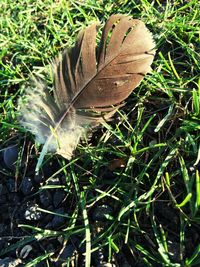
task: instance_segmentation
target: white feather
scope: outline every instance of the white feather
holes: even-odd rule
[[[65,120],[57,129],[55,133],[54,129],[56,125],[56,118],[58,118],[61,112],[58,107],[53,98],[47,90],[45,85],[39,80],[35,80],[33,86],[27,88],[24,95],[19,99],[20,119],[19,119],[22,126],[29,130],[31,133],[35,135],[36,141],[41,144],[45,144],[45,143],[51,135],[52,137],[48,145],[47,152],[55,152],[59,154],[68,159],[71,159],[72,154],[78,143],[81,137],[86,130],[84,126],[78,125],[78,120],[80,123],[80,117],[74,112],[72,112],[72,115],[67,117],[67,124]]]

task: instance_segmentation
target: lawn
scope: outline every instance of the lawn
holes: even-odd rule
[[[40,1],[24,0],[18,1],[0,0],[0,168],[0,266],[21,266],[32,267],[58,266],[153,267],[196,267],[200,266],[200,118],[200,5],[198,0],[151,1],[146,0],[112,1],[98,1],[90,0],[82,1],[46,0]],[[34,172],[43,146],[35,142],[35,138],[20,125],[18,99],[25,91],[33,74],[43,79],[51,91],[53,82],[50,63],[65,48],[73,46],[80,30],[97,20],[102,26],[111,14],[126,14],[142,20],[152,33],[156,44],[156,55],[152,66],[152,70],[126,100],[113,119],[94,129],[80,143],[70,161],[51,153],[46,154],[39,172]]]

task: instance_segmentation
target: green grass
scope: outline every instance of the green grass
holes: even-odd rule
[[[20,1],[0,0],[0,127],[1,150],[11,144],[19,144],[21,148],[16,173],[1,168],[0,173],[6,177],[14,174],[20,182],[32,162],[37,163],[40,149],[34,142],[34,138],[21,127],[17,120],[17,99],[24,89],[31,73],[44,77],[50,87],[53,81],[50,73],[49,62],[66,47],[72,46],[80,29],[97,20],[103,24],[112,13],[129,14],[144,21],[153,34],[157,47],[156,57],[152,66],[153,70],[127,100],[125,106],[121,108],[114,120],[95,130],[90,140],[85,140],[78,146],[73,160],[69,162],[54,155],[49,155],[45,158],[47,166],[51,161],[59,164],[59,169],[49,176],[44,178],[44,182],[38,190],[55,190],[57,186],[51,186],[46,182],[60,175],[64,176],[66,180],[64,187],[68,205],[68,211],[65,215],[66,223],[61,229],[53,230],[40,228],[35,223],[28,225],[17,225],[24,230],[25,236],[23,240],[18,241],[13,237],[8,248],[0,252],[1,257],[9,256],[11,252],[29,243],[39,244],[45,240],[50,241],[62,236],[63,242],[55,251],[41,249],[41,254],[24,260],[25,266],[34,266],[41,261],[46,266],[55,266],[55,261],[64,245],[68,244],[73,236],[78,235],[86,249],[78,254],[78,259],[82,258],[85,266],[91,266],[92,256],[103,251],[106,261],[120,264],[125,258],[130,266],[169,267],[200,267],[200,179],[199,175],[200,157],[200,55],[200,5],[198,0],[152,1],[143,0],[115,1],[56,1],[48,0],[38,1],[24,0]],[[113,211],[104,214],[105,220],[95,221],[91,215],[101,205],[109,205]],[[74,256],[65,260],[65,266],[69,266],[76,261]],[[25,167],[23,156],[25,145],[27,148],[28,162]],[[39,208],[42,213],[53,212]]]

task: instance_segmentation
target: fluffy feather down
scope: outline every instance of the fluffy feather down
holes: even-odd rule
[[[34,135],[37,142],[44,145],[46,141],[50,135],[54,135],[52,139],[48,146],[48,152],[56,152],[61,155],[67,159],[70,159],[73,151],[86,129],[83,125],[76,123],[79,121],[79,117],[76,113],[72,107],[68,116],[57,129],[55,133],[54,129],[56,128],[57,119],[60,115],[60,111],[56,103],[45,86],[42,81],[38,80],[34,80],[31,87],[27,87],[25,96],[19,99],[20,115],[21,113],[20,120],[21,125],[30,131]]]

